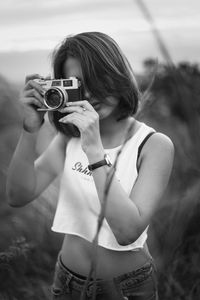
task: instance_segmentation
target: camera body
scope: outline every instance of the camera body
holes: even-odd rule
[[[40,108],[37,110],[48,111],[55,111],[60,109],[61,108],[65,107],[67,102],[72,102],[81,100],[81,82],[78,78],[74,77],[68,77],[70,78],[62,79],[50,79],[46,80],[40,79],[35,79],[36,82],[45,88],[46,91],[44,95],[44,108]]]
[[[44,107],[36,109],[39,111],[47,111],[50,122],[55,126],[57,130],[69,136],[79,137],[80,133],[79,129],[73,124],[66,124],[59,122],[60,118],[68,114],[66,113],[62,113],[58,110],[65,107],[67,102],[72,102],[82,100],[82,89],[81,82],[78,78],[74,77],[70,77],[65,79],[50,79],[46,80],[40,79],[35,79],[36,82],[45,88],[46,91],[44,95],[44,102],[43,100]]]

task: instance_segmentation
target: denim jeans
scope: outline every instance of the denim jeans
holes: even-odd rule
[[[147,263],[140,268],[136,270],[126,273],[108,280],[98,279],[94,282],[94,280],[90,281],[87,287],[84,300],[91,300],[95,288],[96,290],[96,300],[158,300],[157,291],[157,287],[155,269],[152,259],[150,259]],[[83,276],[79,276],[64,266],[59,255],[56,265],[55,271],[54,280],[51,290],[52,296],[52,300],[77,300],[84,299],[81,296],[86,280]]]

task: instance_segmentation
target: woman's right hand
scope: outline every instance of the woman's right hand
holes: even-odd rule
[[[43,78],[41,76],[37,74],[32,74],[34,75],[28,75],[25,80],[25,86],[21,94],[20,101],[23,107],[23,129],[31,133],[38,131],[43,123],[44,117],[45,112],[41,111],[39,111],[36,109],[43,107],[43,96],[45,91],[43,87],[35,81],[33,80],[35,79],[39,79]]]

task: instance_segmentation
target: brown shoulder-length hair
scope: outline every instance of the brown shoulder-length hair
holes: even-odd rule
[[[117,108],[118,114],[118,121],[136,113],[138,108],[140,93],[130,64],[118,45],[111,37],[106,34],[99,32],[84,32],[79,34],[69,36],[60,44],[58,48],[54,50],[52,57],[52,65],[55,79],[64,78],[64,64],[68,57],[73,57],[78,59],[81,65],[84,80],[83,85],[92,96],[106,102],[106,97],[112,96],[120,100]]]

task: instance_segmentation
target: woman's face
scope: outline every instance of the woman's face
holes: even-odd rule
[[[108,104],[101,100],[93,97],[92,96],[89,91],[83,88],[84,94],[82,95],[83,99],[81,100],[87,100],[93,107],[97,112],[99,115],[99,119],[101,120],[106,118],[110,116],[114,116],[116,112],[116,108],[119,102],[119,100],[111,96],[106,98]],[[64,72],[65,78],[73,77],[77,77],[78,78],[84,83],[83,76],[81,65],[78,59],[71,57],[69,57],[66,61],[64,65]]]

